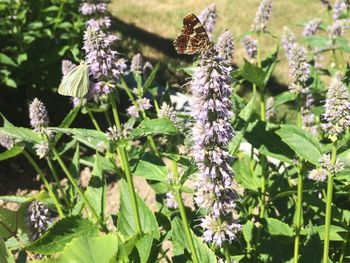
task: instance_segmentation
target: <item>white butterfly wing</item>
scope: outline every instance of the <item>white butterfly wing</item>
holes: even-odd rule
[[[65,96],[78,97],[80,98],[86,95],[88,91],[89,85],[89,83],[88,68],[86,64],[83,63],[78,66],[74,68],[63,78],[58,90],[58,93]]]

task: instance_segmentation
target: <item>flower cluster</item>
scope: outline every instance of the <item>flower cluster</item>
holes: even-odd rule
[[[131,72],[139,74],[143,73],[142,72],[142,67],[143,61],[142,57],[140,53],[139,53],[135,55],[134,55],[132,59],[130,68]]]
[[[346,30],[350,28],[350,19],[340,19],[342,20],[337,20],[330,26],[329,26],[327,30],[328,32],[331,44],[332,45],[334,45],[335,41],[336,38],[342,36]]]
[[[122,140],[127,139],[131,132],[132,128],[132,126],[127,123],[123,124],[122,123],[122,127],[120,129],[118,128],[114,125],[113,127],[109,127],[106,133],[108,140],[117,142],[118,141]]]
[[[252,29],[257,32],[264,32],[266,29],[267,24],[269,21],[271,16],[272,10],[272,0],[262,0],[256,13],[254,24],[252,25]]]
[[[127,108],[127,114],[132,117],[137,118],[141,117],[140,116],[139,113],[140,111],[144,111],[150,109],[152,106],[150,100],[147,98],[140,98],[135,101],[135,105],[133,105]]]
[[[257,55],[257,41],[254,39],[249,35],[248,35],[243,38],[243,43],[245,50],[245,51],[247,55],[250,60],[255,59]]]
[[[199,15],[198,18],[202,24],[207,33],[210,38],[215,28],[217,14],[216,11],[216,5],[213,3],[205,8]]]
[[[303,104],[302,109],[302,126],[312,134],[312,135],[317,136],[318,134],[318,128],[316,124],[316,117],[314,113],[313,114],[311,110],[314,106],[314,100],[313,95],[308,88],[307,90],[306,88],[306,93]]]
[[[289,89],[293,92],[298,94],[301,93],[305,93],[305,91],[306,83],[310,76],[310,66],[307,62],[306,56],[306,52],[305,48],[304,48],[296,42],[294,42],[289,52],[287,55],[289,67],[289,73],[292,83],[289,87]]]
[[[90,17],[86,25],[86,29],[84,33],[84,44],[83,49],[86,55],[85,61],[89,68],[89,71],[94,83],[90,92],[89,96],[98,101],[100,96],[108,93],[112,90],[108,84],[112,82],[113,83],[117,81],[122,73],[126,68],[126,63],[124,59],[120,59],[118,53],[112,49],[112,45],[118,38],[106,32],[111,23],[109,18],[107,15],[107,1],[88,1],[81,4],[81,8],[80,9],[82,14]]]
[[[227,65],[231,64],[233,57],[235,45],[233,36],[232,35],[229,31],[225,31],[218,39],[217,44],[216,44],[218,49],[219,55],[222,59],[224,63],[229,64]]]
[[[164,101],[160,109],[159,110],[158,114],[158,118],[169,118],[172,122],[176,124],[177,122],[177,120],[175,112],[173,108],[165,102]]]
[[[337,72],[332,80],[327,93],[325,107],[325,113],[323,116],[325,123],[322,124],[322,129],[329,135],[332,140],[336,139],[345,132],[345,131],[350,125],[350,107],[349,96],[347,88],[342,79],[343,77],[341,73]]]
[[[0,133],[0,146],[1,144],[4,148],[9,149],[11,149],[15,144],[16,143],[15,139],[10,136],[9,136],[6,134]]]
[[[325,182],[327,178],[328,174],[327,170],[326,170],[322,168],[316,168],[312,170],[308,173],[308,179],[313,180],[311,181],[321,182]]]
[[[345,11],[347,7],[344,1],[340,0],[336,0],[333,7],[333,19],[336,20],[340,18],[341,14]]]
[[[46,231],[49,226],[51,222],[49,209],[43,204],[42,203],[38,201],[33,201],[29,206],[26,215],[25,221],[28,227],[29,231],[29,237],[31,241],[35,241],[37,239]]]
[[[322,22],[321,19],[317,18],[310,21],[305,25],[303,33],[303,36],[310,36],[315,35],[317,30]]]
[[[43,102],[36,98],[34,98],[34,100],[30,103],[29,108],[29,113],[30,123],[34,130],[38,132],[42,132],[43,128],[47,127],[49,123],[49,119],[48,114],[46,107]]]
[[[294,34],[288,27],[284,27],[282,37],[282,45],[285,51],[287,57],[289,60],[291,50],[293,45],[296,41],[296,38]]]
[[[334,164],[332,164],[331,158],[330,154],[325,154],[327,155],[323,155],[320,161],[321,167],[325,170],[331,173],[331,174],[335,174],[340,172],[344,170],[344,164],[338,159],[336,159]]]
[[[167,207],[171,209],[177,209],[178,207],[178,206],[175,195],[173,193],[169,192],[168,193],[167,191],[166,196],[165,202]]]
[[[214,46],[202,54],[199,67],[195,70],[191,84],[191,90],[193,95],[192,108],[192,112],[195,122],[193,129],[193,138],[194,142],[192,153],[198,168],[197,183],[197,189],[195,199],[198,206],[206,211],[207,216],[203,218],[201,225],[204,230],[203,236],[205,241],[214,243],[219,246],[234,239],[236,232],[240,230],[240,225],[233,220],[232,213],[235,208],[235,192],[232,187],[233,175],[230,164],[232,159],[227,150],[227,146],[233,135],[233,130],[230,124],[230,119],[232,115],[230,98],[231,92],[230,81],[230,73],[231,69],[223,60],[219,54],[218,47]]]

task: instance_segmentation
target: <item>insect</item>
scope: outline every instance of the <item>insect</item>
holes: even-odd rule
[[[59,87],[58,92],[60,94],[66,96],[78,97],[80,98],[86,95],[88,91],[89,85],[89,80],[88,67],[83,61],[80,65],[75,67],[64,76]]]
[[[178,54],[186,54],[190,55],[199,54],[208,49],[211,45],[208,35],[200,21],[194,14],[188,14],[183,20],[183,28],[180,35],[176,38],[173,44]]]

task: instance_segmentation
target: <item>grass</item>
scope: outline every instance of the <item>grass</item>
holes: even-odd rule
[[[199,14],[203,8],[212,3],[214,1],[204,0],[200,1],[194,0],[146,0],[142,1],[136,0],[121,1],[113,0],[110,9],[113,16],[117,17],[125,22],[132,24],[145,30],[151,32],[168,39],[173,39],[178,35],[181,30],[182,24],[182,18],[189,13]],[[280,37],[284,26],[287,26],[300,37],[302,31],[301,22],[314,18],[323,16],[325,11],[319,0],[274,0],[271,20],[268,26],[268,30],[274,35]],[[237,0],[215,0],[218,16],[216,29],[214,36],[218,36],[227,29],[237,38],[242,34],[249,30],[260,2],[260,0],[249,0],[245,1]],[[280,56],[282,65],[278,66],[275,73],[275,77],[282,80],[284,84],[288,84],[288,72],[284,54],[282,50]],[[143,46],[140,51],[147,57],[156,60],[166,60],[167,57],[148,46]],[[266,38],[263,41],[263,55],[265,55],[273,50],[277,43],[276,39]],[[240,64],[244,55],[241,45],[237,45],[237,50],[235,56],[235,63]]]

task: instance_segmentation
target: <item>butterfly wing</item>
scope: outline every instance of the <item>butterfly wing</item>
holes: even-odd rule
[[[194,14],[191,14],[186,16],[183,20],[183,28],[180,35],[176,38],[174,42],[174,46],[178,54],[189,54],[187,55],[199,54],[209,46],[209,38],[203,26],[199,20]]]
[[[80,98],[86,95],[88,91],[89,85],[88,66],[84,63],[83,63],[78,66],[74,68],[63,78],[58,90],[58,93],[65,96],[78,97]]]

